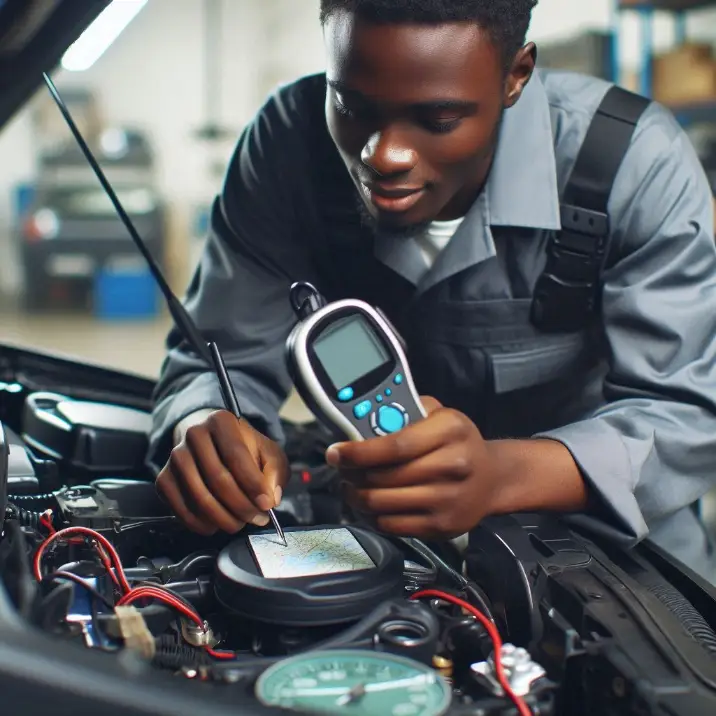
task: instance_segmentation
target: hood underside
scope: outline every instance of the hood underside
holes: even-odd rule
[[[110,0],[0,0],[0,130],[41,85],[43,72],[50,72],[58,65],[64,53],[110,2]]]

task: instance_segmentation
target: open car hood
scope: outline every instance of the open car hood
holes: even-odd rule
[[[41,84],[43,72],[49,72],[55,68],[68,48],[109,4],[111,0],[0,0],[0,130],[31,96]]]

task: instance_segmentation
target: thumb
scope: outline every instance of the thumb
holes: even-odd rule
[[[428,415],[444,407],[438,400],[430,396],[420,396],[420,400],[426,411]]]
[[[262,453],[262,471],[266,481],[267,490],[268,494],[273,496],[277,507],[281,501],[283,494],[283,488],[286,484],[290,476],[290,470],[288,460],[282,450],[278,449],[271,449]]]
[[[288,481],[290,474],[290,468],[288,460],[282,448],[275,442],[258,431],[245,421],[237,421],[244,445],[249,451],[263,478],[262,493],[268,496],[274,503],[272,507],[278,506],[282,498],[283,492],[283,487]]]

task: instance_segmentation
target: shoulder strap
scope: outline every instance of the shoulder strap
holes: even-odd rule
[[[630,145],[635,127],[651,101],[614,85],[605,95],[589,127],[562,198],[561,207],[561,229],[548,242],[546,267],[536,283],[530,319],[536,327],[547,332],[563,332],[576,331],[586,326],[598,306],[602,271],[609,247],[611,229],[607,208],[614,180]]]

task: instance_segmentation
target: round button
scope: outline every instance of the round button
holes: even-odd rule
[[[383,406],[378,410],[377,421],[377,427],[383,432],[387,434],[393,433],[402,429],[405,425],[405,415],[403,411],[393,405]]]

